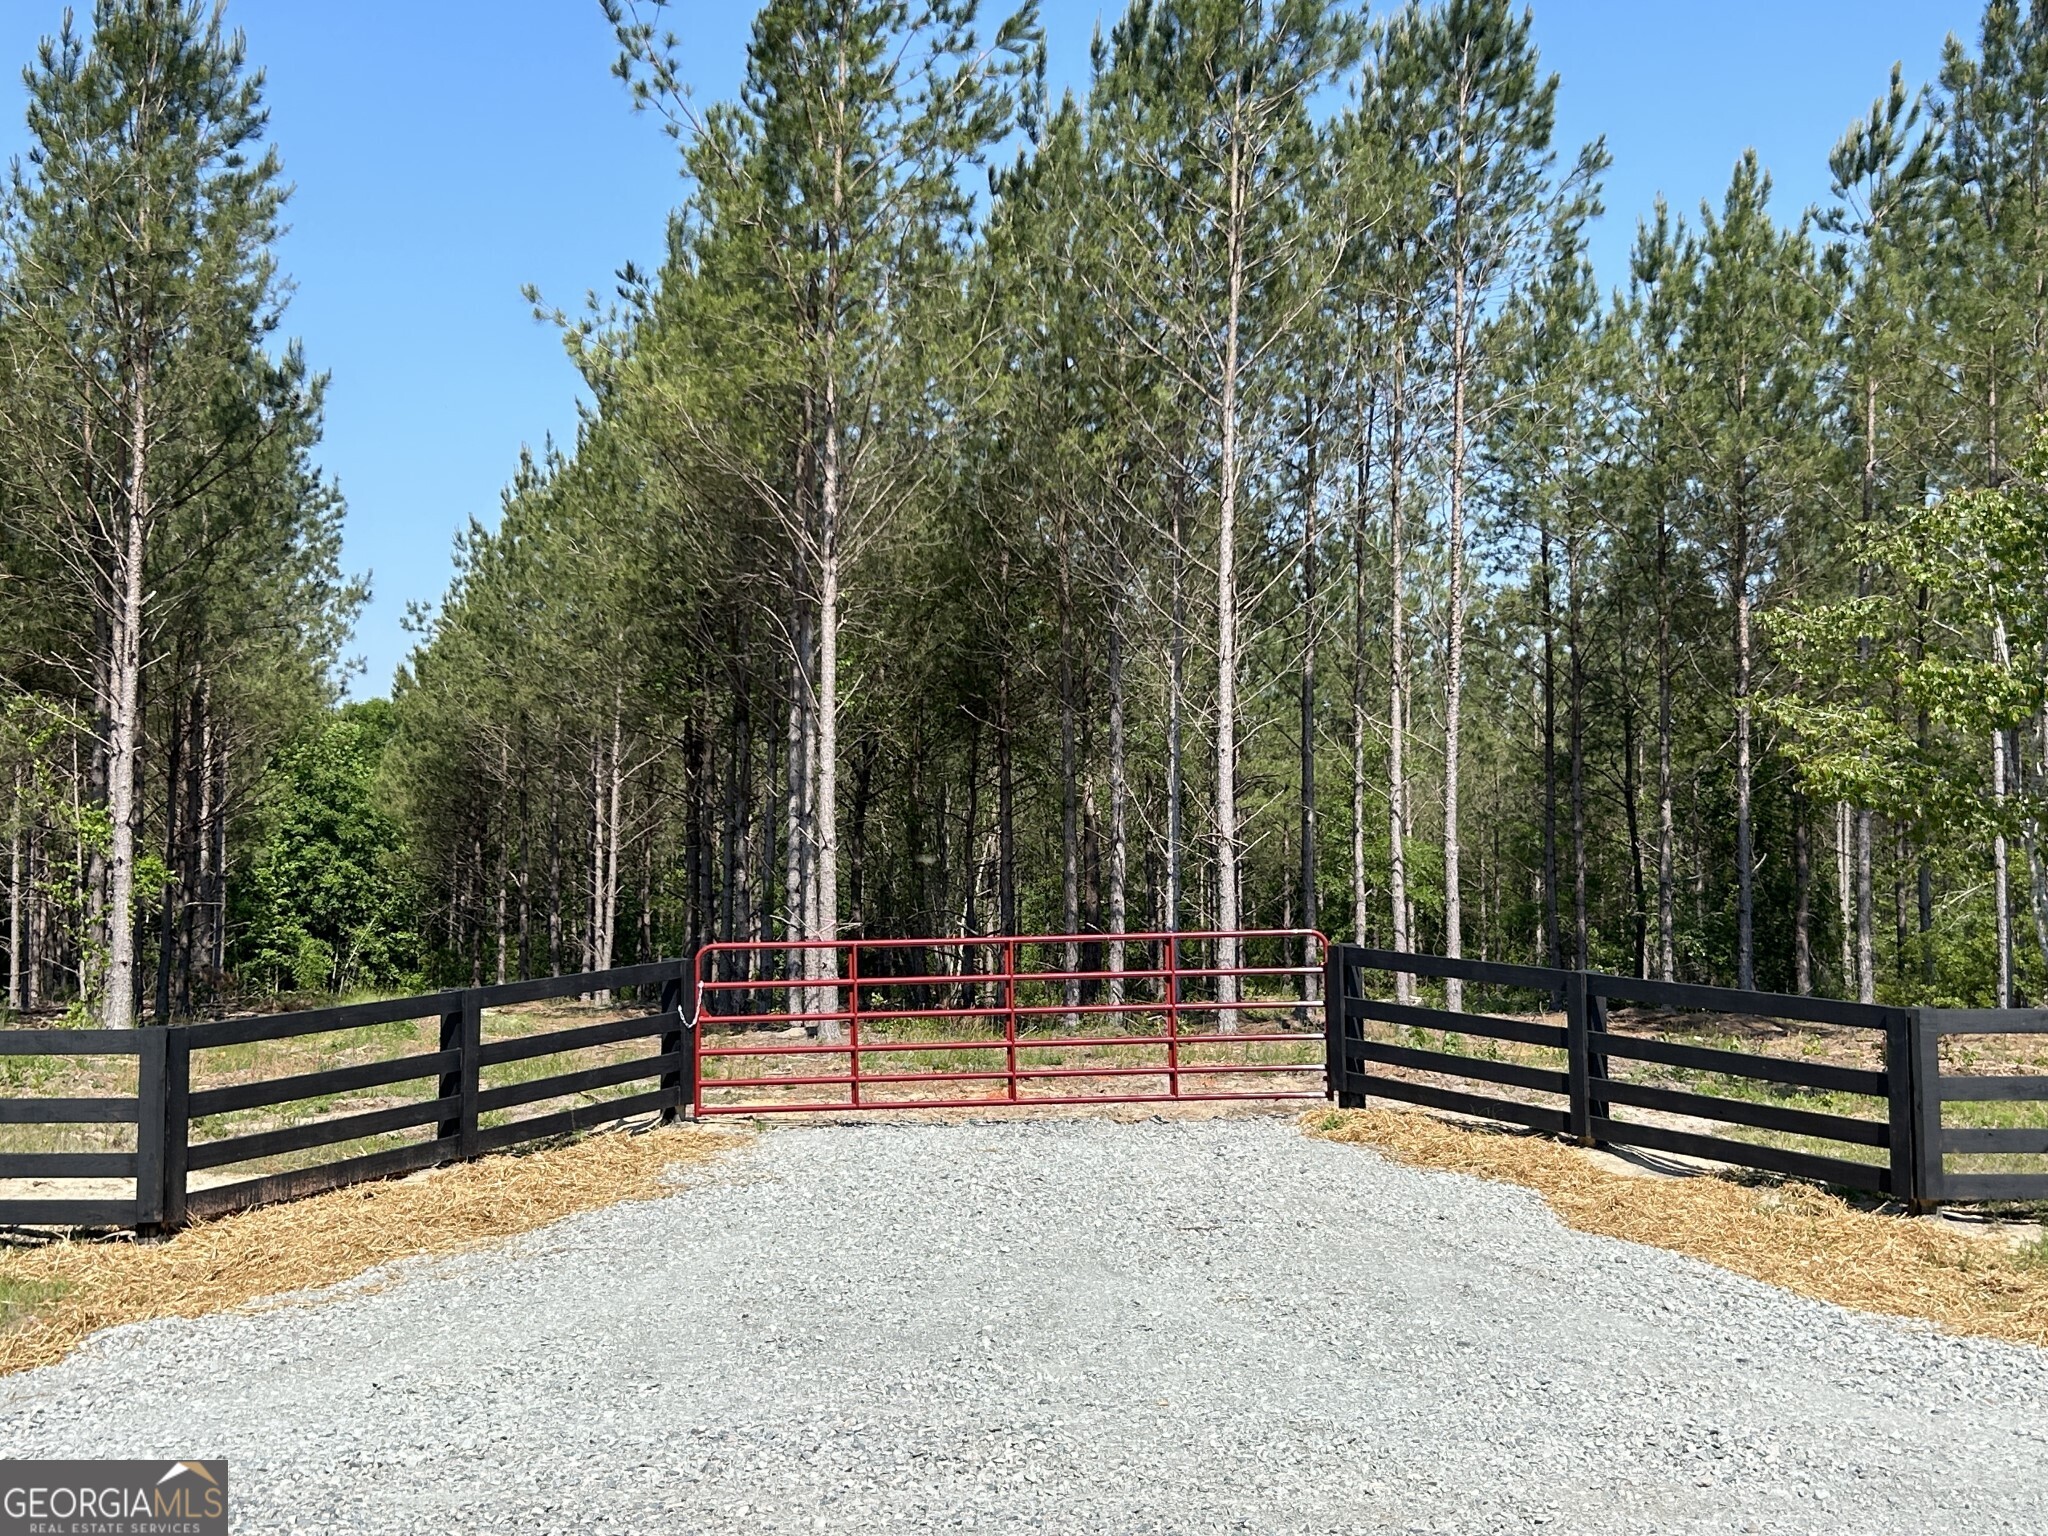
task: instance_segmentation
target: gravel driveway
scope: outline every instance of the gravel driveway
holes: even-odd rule
[[[239,1531],[854,1531],[1626,1533],[2048,1531],[2048,1355],[1847,1314],[1674,1255],[1564,1230],[1533,1195],[1308,1139],[1281,1119],[1118,1124],[1099,1120],[775,1128],[666,1199],[587,1214],[481,1255],[411,1265],[307,1307],[137,1326],[103,1335],[63,1365],[0,1382],[0,1445],[8,1455],[227,1456]]]

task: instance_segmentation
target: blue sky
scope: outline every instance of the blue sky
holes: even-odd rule
[[[230,0],[229,14],[267,75],[273,134],[296,188],[281,260],[298,285],[287,326],[333,379],[324,461],[348,497],[347,565],[372,574],[375,595],[356,636],[358,696],[383,692],[410,643],[399,625],[409,602],[432,602],[447,585],[452,538],[473,516],[492,520],[522,444],[573,437],[577,383],[552,331],[534,322],[519,290],[531,281],[553,302],[573,308],[628,260],[652,264],[678,191],[675,148],[607,72],[616,51],[595,0]],[[1932,77],[1947,31],[1974,41],[1980,0],[1537,0],[1535,32],[1547,66],[1562,74],[1559,132],[1564,150],[1604,132],[1615,160],[1594,252],[1604,282],[1621,281],[1636,219],[1660,191],[1680,210],[1719,195],[1740,152],[1754,145],[1774,174],[1782,213],[1827,198],[1826,151],[1883,88],[1894,59],[1917,81]],[[738,79],[752,8],[735,0],[681,0],[673,9],[701,96],[729,95]],[[18,71],[62,15],[62,0],[3,0],[0,12],[0,156],[25,148]],[[1098,0],[1044,0],[1054,85],[1084,83],[1096,18],[1121,9]]]

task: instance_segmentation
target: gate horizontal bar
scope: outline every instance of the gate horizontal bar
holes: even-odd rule
[[[850,1007],[806,1012],[699,1015],[698,1024],[741,1024],[846,1022],[858,1017],[887,1021],[970,1016],[1042,1016],[1084,1014],[1245,1012],[1255,1010],[1298,1011],[1321,1007],[1318,1000],[1296,997],[1234,1000],[1190,999],[1113,1004],[1087,1002],[1004,1005],[962,1010],[923,1010],[886,1006],[856,1010]]]
[[[1043,1079],[1067,1077],[1165,1077],[1176,1074],[1221,1075],[1240,1073],[1321,1073],[1324,1065],[1320,1063],[1199,1064],[1130,1066],[1026,1067],[981,1070],[951,1069],[923,1072],[799,1075],[702,1078],[704,1091],[746,1087],[816,1086],[885,1083]]]
[[[1094,1095],[1043,1095],[949,1099],[907,1099],[857,1103],[849,1101],[791,1101],[734,1105],[698,1104],[697,1116],[748,1116],[787,1113],[858,1113],[889,1109],[942,1110],[1001,1108],[1064,1107],[1121,1103],[1322,1101],[1324,1094],[1320,1089],[1299,1091],[1189,1092],[1156,1094]]]
[[[892,937],[822,940],[751,940],[719,941],[699,946],[699,957],[723,953],[772,952],[793,950],[999,947],[1012,944],[1021,948],[1056,944],[1198,942],[1231,939],[1255,941],[1308,938],[1326,946],[1327,940],[1319,930],[1302,928],[1279,929],[1150,931],[1114,933],[1101,932],[1041,935],[988,935],[933,937]]]
[[[914,1041],[873,1041],[771,1045],[699,1046],[699,1057],[790,1055],[844,1055],[860,1053],[1002,1050],[1011,1047],[1034,1050],[1086,1048],[1114,1048],[1175,1045],[1320,1044],[1320,1034],[1300,1031],[1288,1033],[1224,1033],[1206,1032],[1174,1035],[1087,1037],[1048,1036],[1032,1038],[999,1036],[968,1040]]]

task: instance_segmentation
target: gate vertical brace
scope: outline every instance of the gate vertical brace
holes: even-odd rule
[[[1341,984],[1340,946],[1333,944],[1326,948],[1324,969],[1325,1098],[1334,1103],[1340,1102],[1343,1094],[1345,1063],[1342,1040],[1343,992]]]
[[[860,1107],[859,970],[858,961],[859,947],[857,941],[847,948],[846,984],[847,998],[850,1092],[850,1102],[856,1108]],[[836,1004],[837,992],[835,988],[834,998]]]
[[[1019,1097],[1016,984],[1017,962],[1017,946],[1014,938],[1008,938],[1004,947],[1004,994],[1007,1083],[1007,1096],[1013,1104]]]
[[[1163,943],[1167,961],[1167,1055],[1170,1098],[1180,1098],[1179,1049],[1179,1012],[1180,996],[1177,933],[1169,932]]]
[[[457,1052],[457,1061],[452,1069],[443,1071],[438,1080],[436,1097],[442,1100],[460,1099],[463,1093],[468,1062],[462,1053],[466,994],[457,994],[457,1007],[440,1015],[438,1050],[442,1053]],[[457,1144],[442,1147],[442,1153],[451,1160],[458,1156],[462,1125],[459,1108],[454,1115],[437,1122],[435,1133],[436,1142]]]
[[[1591,1058],[1588,999],[1588,980],[1586,972],[1574,970],[1566,973],[1564,990],[1567,1063],[1568,1125],[1570,1138],[1582,1146],[1594,1145],[1592,1125]]]

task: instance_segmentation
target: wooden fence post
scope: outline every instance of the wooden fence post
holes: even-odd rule
[[[1917,1068],[1912,1011],[1899,1011],[1886,1020],[1884,1065],[1887,1094],[1887,1137],[1889,1193],[1912,1209],[1919,1206],[1920,1171],[1917,1153],[1919,1132],[1915,1087]]]
[[[454,1115],[437,1123],[436,1140],[455,1144],[445,1149],[454,1160],[470,1160],[479,1155],[479,1112],[482,993],[475,988],[460,992],[458,1007],[441,1015],[439,1050],[459,1052],[456,1067],[440,1076],[438,1097],[459,1100]]]
[[[1352,1073],[1346,1043],[1355,1028],[1348,1015],[1348,1001],[1362,991],[1362,977],[1358,967],[1348,961],[1346,945],[1331,942],[1326,949],[1324,988],[1326,1048],[1326,1091],[1340,1109],[1363,1109],[1368,1104],[1362,1075]]]
[[[482,992],[472,989],[463,994],[461,1042],[460,1156],[465,1160],[472,1160],[481,1155],[479,1097],[481,1090],[481,1038]]]
[[[680,1057],[680,1065],[661,1075],[659,1087],[674,1096],[671,1103],[661,1111],[661,1124],[674,1124],[683,1117],[686,1109],[694,1113],[695,1093],[695,1031],[696,1001],[695,952],[694,947],[683,958],[679,975],[664,983],[660,997],[660,1012],[674,1015],[674,1027],[664,1032],[660,1039],[660,1055]]]
[[[1916,1172],[1910,1196],[1917,1210],[1930,1209],[1945,1196],[1945,1164],[1943,1144],[1939,1010],[1924,1007],[1913,1010],[1908,1025],[1912,1112],[1915,1128],[1911,1141]]]
[[[1591,1121],[1609,1119],[1611,1112],[1610,1102],[1600,1093],[1601,1085],[1608,1081],[1609,1057],[1601,1047],[1608,1028],[1609,999],[1595,988],[1589,974],[1585,983],[1585,1015],[1588,1124],[1591,1135]],[[1593,1144],[1599,1144],[1596,1136]]]
[[[187,1186],[190,1145],[190,1078],[191,1044],[187,1025],[173,1024],[163,1031],[166,1036],[164,1138],[164,1154],[162,1166],[162,1225],[167,1231],[183,1227],[187,1220]]]
[[[1336,1104],[1342,1102],[1345,1066],[1342,1045],[1343,998],[1340,946],[1332,942],[1326,948],[1324,968],[1325,1097]]]
[[[1570,1137],[1582,1146],[1593,1146],[1592,1056],[1590,1040],[1588,973],[1574,970],[1566,973],[1564,991],[1567,1043],[1568,1122]]]
[[[167,1027],[146,1025],[135,1032],[137,1058],[137,1103],[135,1171],[135,1219],[138,1230],[153,1236],[162,1227],[165,1164]]]

